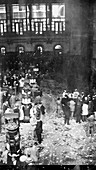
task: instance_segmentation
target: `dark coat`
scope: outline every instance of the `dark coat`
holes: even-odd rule
[[[42,104],[41,106],[41,111],[42,115],[45,115],[45,108]]]
[[[81,101],[77,101],[76,103],[75,110],[75,116],[80,116],[82,112],[82,102]]]
[[[91,101],[89,101],[88,108],[88,115],[92,115],[93,113],[93,102]]]
[[[67,95],[65,98],[64,96],[61,100],[61,105],[67,105],[67,104],[69,101],[69,99]]]
[[[41,143],[42,139],[41,135],[42,131],[42,121],[38,121],[36,125],[36,127],[34,131],[34,135],[37,135],[33,137],[37,137],[38,142]]]
[[[36,132],[38,133],[42,133],[42,121],[38,121],[36,125]]]
[[[70,108],[68,105],[68,103],[64,106],[63,107],[64,114],[66,119],[69,119],[71,115]]]
[[[30,117],[30,106],[25,106],[27,105],[23,106],[24,117],[25,116]]]
[[[96,97],[93,101],[93,111],[96,111]]]

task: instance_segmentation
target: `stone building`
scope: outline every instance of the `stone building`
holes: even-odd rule
[[[55,67],[58,67],[58,63],[62,63],[59,68],[61,69],[62,74],[64,78],[67,83],[69,89],[74,90],[72,89],[77,88],[82,89],[82,87],[89,88],[95,84],[96,84],[93,79],[95,75],[95,60],[96,56],[95,51],[95,46],[96,42],[95,37],[95,24],[96,26],[95,18],[96,12],[95,8],[96,4],[95,1],[85,0],[26,0],[0,0],[0,48],[1,56],[4,60],[2,61],[8,60],[14,56],[18,56],[18,53],[23,53],[25,58],[30,61],[30,60],[34,60],[34,55],[38,54],[40,55],[45,58],[44,62],[56,59],[55,62]],[[39,56],[37,55],[37,60]],[[3,63],[2,70],[4,66]]]

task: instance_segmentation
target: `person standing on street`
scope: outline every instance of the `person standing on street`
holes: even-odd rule
[[[70,125],[69,122],[71,115],[69,104],[69,103],[68,101],[64,108],[65,121],[65,125],[68,124],[66,125]]]
[[[73,119],[75,110],[75,104],[76,104],[73,98],[71,98],[69,104],[70,104],[69,107],[70,105],[71,118],[72,119]]]
[[[69,125],[69,122],[71,114],[69,104],[69,98],[66,94],[65,97],[64,96],[61,100],[61,104],[64,115],[65,122],[64,123],[68,125]]]
[[[82,107],[82,118],[83,122],[86,121],[88,114],[88,98],[86,97],[85,96],[84,101]]]
[[[76,123],[81,123],[81,119],[82,107],[82,101],[80,100],[80,96],[78,96],[75,109]]]

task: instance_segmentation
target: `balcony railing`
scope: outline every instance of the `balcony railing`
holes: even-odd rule
[[[0,35],[2,36],[5,34],[3,33],[8,33],[9,31],[7,30],[11,30],[11,32],[16,34],[19,35],[24,35],[22,34],[30,32],[34,34],[41,35],[49,31],[54,33],[57,34],[63,34],[65,31],[65,21],[64,17],[61,21],[61,18],[60,20],[55,18],[55,21],[53,18],[52,20],[49,25],[48,23],[47,25],[47,21],[46,18],[34,18],[28,19],[24,18],[22,19],[12,19],[9,25],[7,24],[8,22],[6,19],[0,20]],[[9,29],[6,28],[8,27]]]

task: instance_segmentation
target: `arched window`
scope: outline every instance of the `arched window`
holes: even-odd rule
[[[19,53],[24,53],[24,47],[20,46],[19,49]]]
[[[37,51],[41,52],[39,53],[42,54],[43,50],[42,46],[37,46]]]
[[[24,46],[18,46],[17,49],[17,51],[19,54],[24,53],[25,49]]]
[[[61,45],[60,44],[56,44],[58,45],[55,45],[54,49],[55,53],[62,54],[63,50]]]
[[[6,48],[5,47],[1,47],[0,49],[0,53],[4,55],[5,55],[6,51]]]
[[[55,50],[59,50],[62,49],[61,45],[56,45],[55,48]]]
[[[41,55],[43,53],[43,49],[42,45],[37,45],[35,49],[36,53]]]

